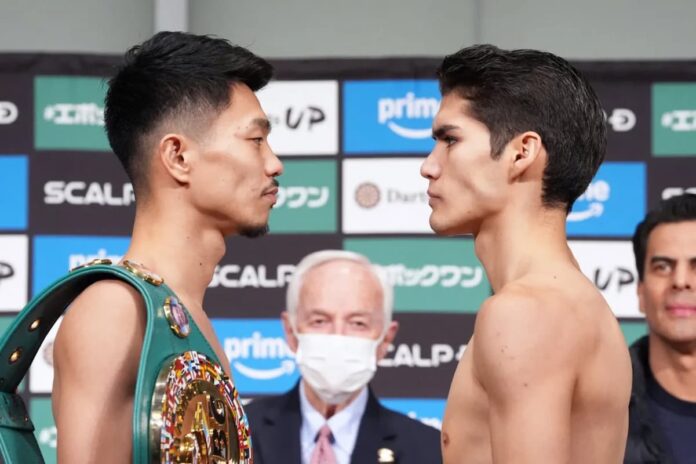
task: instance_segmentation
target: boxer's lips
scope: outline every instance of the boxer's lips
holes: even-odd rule
[[[264,197],[269,197],[272,201],[272,203],[276,203],[277,198],[278,188],[277,187],[273,187],[273,188],[266,190],[263,194]]]
[[[696,316],[696,305],[690,304],[677,303],[675,304],[669,304],[665,307],[669,314],[678,317],[689,317]]]
[[[429,190],[428,189],[427,193],[429,200],[428,202],[431,207],[434,205],[432,204],[438,201],[442,199],[440,197]]]

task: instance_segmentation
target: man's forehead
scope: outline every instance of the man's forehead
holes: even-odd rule
[[[473,119],[470,114],[470,104],[467,100],[451,92],[443,96],[439,109],[434,119],[433,124],[434,129],[438,125],[458,125],[460,126],[469,120]]]
[[[648,237],[647,249],[649,255],[670,253],[680,255],[696,255],[696,221],[680,221],[682,222],[666,223],[660,224],[653,229]]]

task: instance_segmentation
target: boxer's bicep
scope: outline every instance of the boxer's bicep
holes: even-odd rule
[[[59,463],[115,463],[130,462],[132,454],[132,415],[133,397],[144,327],[144,313],[135,291],[118,282],[99,282],[89,288],[71,305],[57,335],[54,350],[54,361],[55,369],[53,406],[57,430],[57,452]]]

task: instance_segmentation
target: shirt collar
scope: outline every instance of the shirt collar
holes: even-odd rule
[[[327,423],[331,430],[335,441],[333,446],[340,448],[349,455],[352,453],[357,438],[360,422],[366,408],[368,397],[367,387],[363,387],[357,397],[343,409],[327,420],[311,404],[307,398],[304,382],[300,381],[300,406],[302,417],[302,427],[304,431],[303,435],[314,438],[323,425]]]

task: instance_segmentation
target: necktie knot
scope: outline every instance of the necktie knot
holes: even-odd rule
[[[331,430],[327,424],[324,424],[319,430],[315,438],[315,442],[316,442],[321,439],[326,439],[332,444],[335,442],[334,437],[331,431]]]
[[[334,441],[333,435],[327,424],[324,424],[319,430],[315,439],[315,448],[312,454],[310,461],[311,464],[336,464],[336,457],[331,445]]]

